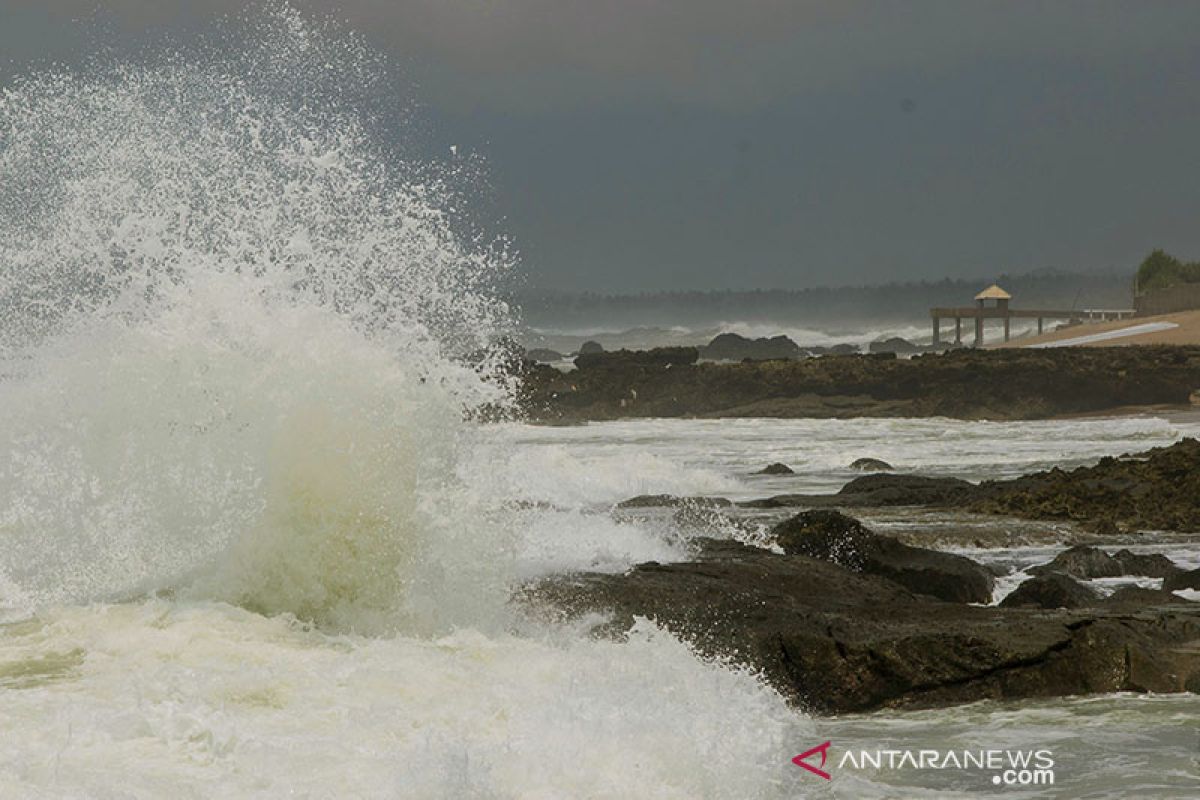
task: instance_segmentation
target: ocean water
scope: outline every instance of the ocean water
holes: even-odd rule
[[[512,267],[504,246],[463,229],[455,167],[410,163],[381,144],[367,98],[387,88],[389,69],[353,36],[280,7],[236,20],[208,46],[20,78],[0,94],[0,798],[396,797],[401,798],[730,798],[972,795],[993,790],[987,774],[840,771],[828,783],[791,763],[792,757],[828,738],[839,747],[1048,745],[1059,759],[1058,786],[1102,796],[1182,794],[1196,770],[1193,698],[1114,698],[816,720],[789,706],[747,670],[699,659],[682,643],[644,620],[619,644],[527,617],[508,600],[521,581],[570,569],[622,570],[642,560],[686,558],[692,532],[653,517],[613,513],[614,502],[647,491],[734,496],[837,488],[857,455],[884,457],[907,469],[977,478],[1163,444],[1194,431],[1190,423],[1153,418],[997,425],[936,420],[637,422],[567,428],[474,424],[471,410],[508,401],[509,385],[489,357],[466,357],[515,325],[512,311],[492,298]],[[914,537],[933,524],[958,548],[968,521],[891,516],[871,522]],[[791,482],[748,475],[772,459],[791,462],[801,473]],[[1044,532],[1023,530],[1021,546],[1047,546]],[[1002,459],[988,444],[1005,439]]]

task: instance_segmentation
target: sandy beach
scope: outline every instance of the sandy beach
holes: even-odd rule
[[[988,348],[1026,348],[1039,345],[1052,346],[1072,346],[1111,347],[1133,345],[1181,345],[1200,344],[1200,309],[1164,315],[1141,317],[1105,323],[1077,325],[1049,332],[1039,336],[1021,338],[989,345]]]

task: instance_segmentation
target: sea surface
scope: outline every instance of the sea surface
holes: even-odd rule
[[[1005,476],[1169,443],[1200,429],[1193,421],[1152,417],[1016,424],[934,420],[629,422],[556,428],[471,422],[513,398],[494,339],[519,328],[514,312],[496,297],[514,269],[508,245],[472,228],[458,213],[476,185],[471,162],[420,163],[404,145],[413,108],[392,98],[396,76],[360,38],[275,4],[234,18],[189,50],[149,47],[133,61],[99,54],[83,68],[19,76],[0,94],[0,798],[732,798],[982,796],[1196,797],[1198,700],[1192,697],[1104,697],[817,720],[790,706],[747,670],[698,658],[682,643],[644,619],[624,642],[597,640],[578,628],[530,618],[510,597],[524,581],[569,570],[621,571],[640,561],[686,559],[696,534],[662,515],[614,510],[620,499],[647,492],[747,498],[785,491],[833,491],[853,475],[846,466],[860,455],[888,459],[901,470],[973,478]],[[865,517],[881,530],[1004,564],[1013,578],[1078,534],[1065,526],[894,511]],[[828,781],[791,760],[828,740],[834,762],[853,748],[1048,749],[1054,754],[1054,787],[997,787],[989,770],[849,769],[832,762]],[[1187,537],[1149,533],[1139,544],[1196,564],[1198,550]],[[772,460],[791,463],[797,475],[773,479],[750,474]],[[752,538],[773,521],[765,514],[725,533]]]
[[[0,797],[332,797],[978,797],[1194,797],[1200,765],[1199,698],[1120,695],[1017,703],[981,703],[948,709],[815,718],[785,706],[772,691],[744,672],[699,660],[676,640],[645,622],[627,643],[599,642],[573,630],[480,610],[464,586],[437,601],[461,607],[430,612],[454,621],[443,627],[361,633],[329,623],[307,624],[285,610],[267,613],[193,590],[124,599],[62,602],[28,613],[10,609],[0,640]],[[621,515],[612,505],[642,493],[706,494],[745,499],[783,491],[831,491],[855,474],[845,466],[860,456],[884,457],[906,471],[981,479],[1058,465],[1086,464],[1105,454],[1139,451],[1200,432],[1198,423],[1145,417],[1031,423],[894,420],[625,421],[571,427],[479,426],[454,469],[474,508],[454,546],[470,549],[483,537],[503,532],[506,546],[488,555],[510,583],[576,568],[619,571],[641,561],[687,558],[689,536],[666,517]],[[893,531],[940,529],[935,544],[1019,568],[1051,557],[1075,533],[1067,526],[948,514],[873,521]],[[1056,783],[1048,787],[995,787],[992,769],[837,769],[846,751],[903,750],[1050,750]],[[791,764],[792,756],[830,740],[829,782]],[[1200,543],[1166,535],[1143,549],[1164,552],[1189,565],[1200,563]],[[751,473],[769,461],[785,461],[797,475],[771,478]],[[1012,536],[1008,545],[975,547],[981,531]],[[345,492],[335,465],[324,465],[334,492]],[[309,551],[319,570],[346,568]],[[341,581],[373,579],[346,573]]]

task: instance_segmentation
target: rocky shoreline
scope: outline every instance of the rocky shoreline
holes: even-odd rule
[[[697,348],[681,348],[589,353],[575,358],[576,369],[570,372],[531,362],[522,364],[521,409],[535,422],[574,422],[635,417],[945,417],[1000,420],[1037,419],[1143,405],[1187,405],[1193,392],[1200,388],[1200,347],[1148,347],[985,350],[963,349],[902,359],[890,353],[727,363],[701,361]]]
[[[1101,459],[1098,464],[1068,471],[1057,468],[1004,481],[987,481],[977,484],[958,479],[881,473],[855,478],[834,495],[779,495],[742,504],[756,508],[827,507],[859,508],[909,506],[953,508],[984,514],[996,514],[1030,519],[1071,521],[1102,534],[1141,530],[1200,532],[1200,441],[1186,438],[1173,445],[1140,453]]]
[[[556,618],[603,619],[592,628],[597,636],[622,637],[637,617],[650,619],[684,639],[705,656],[727,660],[758,672],[786,698],[807,712],[829,714],[998,700],[1121,692],[1200,692],[1200,604],[1175,590],[1200,590],[1200,570],[1189,571],[1162,555],[1114,548],[1072,547],[1026,572],[1028,577],[997,605],[992,605],[997,572],[962,555],[908,545],[872,530],[844,511],[903,505],[966,509],[973,513],[1019,515],[1084,523],[1101,536],[1150,528],[1200,532],[1200,441],[1184,440],[1174,445],[1069,471],[1052,470],[1012,480],[981,483],[879,473],[857,478],[835,495],[784,495],[736,504],[724,498],[637,497],[619,505],[623,510],[667,509],[705,535],[691,540],[692,557],[677,563],[643,563],[622,574],[578,573],[545,579],[524,589],[520,598],[531,607]],[[789,513],[754,544],[711,536],[713,519],[755,509]],[[1105,596],[1086,582],[1120,575],[1160,581],[1159,589],[1129,584]]]

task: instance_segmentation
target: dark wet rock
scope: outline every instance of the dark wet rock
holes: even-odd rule
[[[1122,549],[1111,555],[1100,549],[1084,545],[1078,545],[1061,552],[1051,562],[1029,568],[1028,573],[1035,575],[1057,572],[1085,579],[1126,576],[1141,576],[1163,578],[1178,573],[1181,569],[1163,554],[1135,554],[1127,549]]]
[[[755,474],[766,475],[788,475],[795,474],[791,468],[785,464],[779,462],[775,462],[756,472]]]
[[[849,466],[852,469],[869,472],[889,472],[894,470],[893,466],[887,462],[879,459],[865,457],[854,460]]]
[[[1184,589],[1189,589],[1200,590],[1200,568],[1184,572],[1180,572],[1164,579],[1162,588],[1167,591],[1174,591]]]
[[[659,494],[655,495],[641,495],[618,502],[617,508],[625,509],[630,508],[663,507],[671,507],[688,506],[698,508],[716,508],[729,507],[734,504],[728,498],[695,496],[691,497],[678,496],[667,494]]]
[[[767,338],[750,339],[735,333],[724,333],[713,338],[709,344],[701,349],[701,356],[706,359],[736,361],[749,360],[753,361],[779,359],[793,359],[802,356],[801,348],[793,341],[784,335]]]
[[[1176,604],[1188,604],[1192,602],[1169,591],[1136,586],[1126,586],[1118,589],[1104,600],[1104,605],[1122,607],[1133,607],[1152,606]]]
[[[619,374],[626,377],[639,376],[647,380],[653,379],[660,372],[673,368],[689,366],[695,363],[699,356],[696,348],[688,347],[670,347],[641,351],[623,350],[604,352],[581,353],[574,362],[581,372],[573,377],[581,381],[593,378]],[[636,383],[629,387],[636,388]]]
[[[1012,480],[982,483],[969,510],[1043,519],[1059,519],[1098,524],[1106,521],[1129,529],[1187,531],[1200,531],[1200,441],[1184,439],[1174,445],[1155,449],[1130,457],[1101,459],[1096,465],[1072,470],[1053,469]]]
[[[521,594],[525,602],[557,617],[582,617],[600,611],[610,619],[594,629],[598,635],[621,636],[638,617],[652,620],[690,643],[703,655],[730,659],[755,670],[799,708],[818,713],[860,712],[887,707],[926,707],[965,702],[1117,692],[1176,692],[1200,688],[1200,649],[1188,645],[1200,638],[1200,604],[1179,605],[1168,608],[1060,610],[986,607],[943,602],[911,593],[892,581],[803,556],[777,554],[735,542],[700,539],[693,562],[639,565],[623,575],[584,573],[547,579]]]
[[[591,355],[605,352],[604,348],[599,342],[589,340],[583,343],[580,347],[578,353],[580,355]]]
[[[737,505],[749,508],[824,507],[889,507],[893,506],[954,505],[966,501],[973,496],[976,486],[962,479],[876,473],[851,480],[835,495],[787,494],[741,502]]]
[[[874,506],[939,505],[956,503],[972,494],[975,487],[970,482],[954,478],[943,478],[912,475],[872,474],[848,482],[838,493],[838,497],[844,502],[855,505]]]
[[[1098,604],[1100,597],[1096,591],[1080,583],[1068,575],[1058,572],[1048,572],[1022,582],[1017,588],[1001,601],[1000,606],[1006,608],[1010,607],[1031,606],[1046,609],[1091,607]]]
[[[545,348],[533,348],[525,351],[525,357],[529,360],[541,363],[550,363],[560,361],[564,359],[563,354],[553,350]]]
[[[855,519],[835,510],[811,510],[796,515],[775,526],[770,534],[786,554],[805,556],[831,562],[850,570],[879,576],[895,582],[913,592],[927,595],[951,602],[973,603],[990,603],[995,576],[988,569],[963,556],[906,545],[891,537],[874,533]]]
[[[1139,347],[977,350],[963,349],[896,360],[893,354],[853,355],[787,360],[688,363],[648,375],[636,359],[613,362],[605,369],[582,375],[531,373],[525,387],[528,412],[538,418],[609,419],[624,416],[655,417],[732,417],[757,416],[842,418],[867,416],[908,417],[944,416],[969,419],[1033,419],[1065,414],[1093,412],[1129,405],[1185,404],[1200,382],[1200,347],[1143,346]],[[640,400],[633,408],[619,403],[635,388]]]
[[[1178,443],[1132,456],[1102,459],[1097,465],[1067,471],[1058,468],[1009,480],[973,484],[964,480],[910,475],[872,474],[850,481],[835,495],[785,495],[739,503],[750,508],[930,506],[1027,518],[1070,521],[1100,532],[1107,530],[1149,530],[1200,531],[1200,441],[1185,438]],[[1142,574],[1160,577],[1172,571],[1168,561],[1162,556],[1138,556],[1127,552],[1120,560],[1141,572],[1120,572],[1112,574]]]
[[[901,337],[893,337],[886,339],[873,341],[868,346],[868,353],[886,353],[900,355],[910,355],[918,353],[931,352],[943,349],[942,346],[919,345]]]

